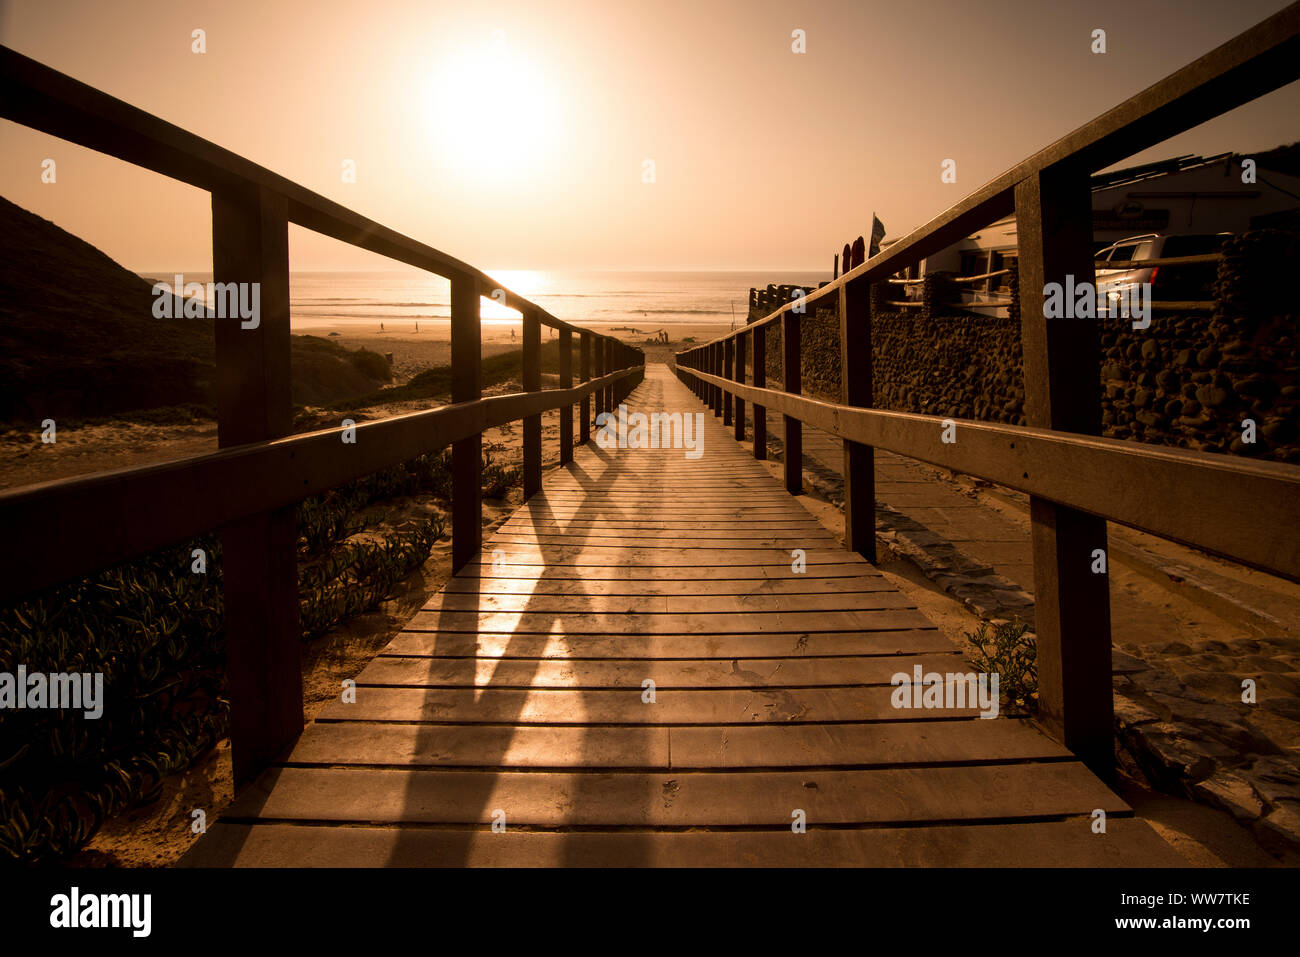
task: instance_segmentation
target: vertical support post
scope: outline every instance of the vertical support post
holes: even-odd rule
[[[744,384],[746,377],[746,355],[747,347],[746,342],[748,333],[742,333],[735,338],[734,381]],[[745,423],[746,407],[745,400],[737,394],[734,401],[734,436],[737,441],[743,441],[745,436]]]
[[[585,383],[591,380],[591,352],[592,334],[584,330],[580,332],[580,359],[579,372],[581,381]],[[592,417],[592,399],[589,393],[580,400],[579,444],[585,445],[589,442]]]
[[[594,340],[594,359],[595,365],[594,376],[598,379],[604,376],[607,372],[605,364],[605,350],[603,337]],[[603,386],[594,391],[595,402],[594,413],[597,418],[603,413],[608,411],[606,400],[606,391]]]
[[[766,388],[766,364],[765,335],[767,326],[763,325],[753,329],[753,383],[756,388]],[[767,456],[767,447],[766,428],[767,422],[765,405],[754,403],[753,452],[755,459],[765,460]]]
[[[1108,573],[1093,573],[1096,552],[1107,548],[1107,526],[1104,520],[1031,495],[1030,504],[1038,653],[1040,712],[1045,727],[1103,780],[1112,780],[1114,772],[1111,644]],[[1097,373],[1099,352],[1097,322],[1085,320],[1049,320],[1044,317],[1044,286],[1073,276],[1075,284],[1094,282],[1089,171],[1050,167],[1016,185],[1015,198],[1020,250],[1020,307],[1028,426],[1094,435],[1100,431]]]
[[[710,365],[709,372],[715,376],[721,376],[723,361],[721,343],[713,343],[710,348]],[[718,384],[713,384],[711,389],[712,409],[715,417],[722,416],[723,394],[722,389]]]
[[[734,356],[734,340],[729,338],[722,345],[722,368],[720,375],[727,379],[731,379],[735,376],[733,370]],[[732,425],[732,393],[723,389],[723,427]]]
[[[612,338],[607,338],[605,342],[606,374],[610,374],[616,371],[615,362],[615,352],[614,348],[615,342]],[[612,414],[616,413],[617,401],[615,397],[616,388],[613,384],[606,387],[606,409]]]
[[[233,774],[237,789],[248,783],[291,745],[304,728],[296,557],[297,538],[294,506],[287,506],[237,521],[222,531],[222,561]],[[286,198],[263,187],[212,194],[214,282],[258,283],[260,310],[257,327],[245,328],[238,318],[217,319],[215,333],[219,447],[223,448],[280,437],[291,433],[288,229]]]
[[[873,369],[871,333],[870,286],[862,280],[854,280],[840,287],[839,294],[841,377],[841,402],[846,405],[868,407],[873,403],[872,385]],[[844,462],[844,486],[845,544],[847,549],[857,552],[870,562],[876,563],[874,447],[846,440],[843,444]]]
[[[541,415],[524,416],[523,423],[523,493],[525,500],[540,491],[542,470],[541,463]],[[525,392],[539,392],[541,387],[540,376],[540,317],[535,309],[524,309],[523,314],[523,341],[522,382]]]
[[[482,433],[454,442],[452,446],[452,570],[457,572],[479,553],[481,546],[481,497]],[[480,304],[478,282],[473,276],[453,277],[451,284],[451,358],[452,372],[451,395],[453,404],[481,399],[482,390]]]
[[[559,332],[559,388],[564,389],[573,388],[572,331],[566,328]],[[569,403],[560,408],[560,464],[567,464],[573,460],[573,405]]]
[[[783,366],[784,392],[797,395],[801,393],[801,368],[800,345],[801,316],[790,309],[782,314],[783,338]],[[793,495],[802,494],[802,426],[800,421],[787,414],[783,414],[785,457],[785,483],[788,492]]]

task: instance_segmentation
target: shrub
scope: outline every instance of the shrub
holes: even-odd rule
[[[1032,711],[1037,709],[1036,640],[1024,622],[1018,620],[996,625],[990,635],[988,622],[981,622],[977,631],[965,635],[977,651],[966,660],[978,672],[999,675],[999,688],[1004,699],[1011,707]]]

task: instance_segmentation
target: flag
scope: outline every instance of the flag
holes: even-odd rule
[[[873,216],[871,232],[871,239],[868,258],[873,257],[879,253],[880,249],[880,243],[885,235],[885,228],[873,211]]]

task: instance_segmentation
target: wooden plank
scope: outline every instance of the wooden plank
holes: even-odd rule
[[[506,633],[475,633],[467,634],[403,631],[395,637],[382,654],[452,657],[539,658],[564,658],[586,660],[639,657],[647,661],[659,660],[716,658],[725,660],[882,655],[889,656],[952,652],[952,644],[933,627],[912,629],[884,629],[872,632],[741,635],[643,636],[568,636],[562,631],[543,636]]]
[[[506,811],[507,826],[673,828],[712,826],[790,828],[793,809],[805,809],[809,823],[817,825],[924,823],[981,820],[1001,821],[1061,817],[1087,805],[1122,818],[1132,811],[1077,763],[1046,763],[897,769],[794,772],[555,773],[547,775],[511,771],[322,769],[290,768],[272,770],[229,807],[226,819],[249,820],[490,824],[496,808]]]
[[[476,561],[466,565],[461,574],[466,578],[530,578],[552,580],[614,581],[694,580],[701,582],[724,580],[777,580],[793,578],[789,562],[784,561],[774,564],[711,564],[662,566],[646,563],[638,566],[626,565],[597,565],[560,562],[549,556],[545,562],[538,557],[515,562],[502,561],[499,566]],[[810,561],[800,580],[858,577],[871,568],[867,564],[832,563],[826,564]]]
[[[579,594],[591,596],[643,596],[758,597],[792,595],[851,597],[861,593],[896,590],[882,575],[832,578],[744,579],[701,581],[693,579],[667,580],[585,580]],[[441,594],[502,595],[567,595],[576,593],[571,580],[526,577],[518,578],[458,578],[450,580]]]
[[[569,590],[560,594],[543,593],[503,595],[457,592],[445,592],[430,599],[421,610],[427,612],[463,611],[474,610],[489,612],[586,612],[608,614],[674,615],[767,613],[782,611],[847,611],[905,607],[914,607],[911,600],[890,589],[882,588],[872,592],[851,594],[833,593],[811,595],[801,592],[783,594],[718,596],[690,593],[624,596],[607,596]]]
[[[507,631],[519,634],[550,633],[561,620],[564,633],[570,636],[616,634],[709,635],[782,632],[795,633],[814,631],[824,633],[923,627],[926,622],[906,597],[881,592],[880,603],[896,605],[882,610],[842,612],[772,612],[768,613],[664,615],[583,613],[419,611],[408,624],[409,630],[437,630],[461,632]]]
[[[710,566],[718,567],[763,564],[778,567],[783,566],[791,573],[791,550],[778,548],[670,548],[605,546],[598,544],[541,546],[520,544],[507,550],[506,555],[495,560],[504,565],[534,564],[549,565],[583,565],[604,567],[613,562],[642,566],[677,567]],[[840,565],[842,553],[834,548],[809,550],[806,556],[807,567],[825,564]]]
[[[757,688],[799,688],[888,685],[900,673],[911,677],[914,667],[941,674],[970,671],[963,657],[955,653],[914,657],[845,657],[810,659],[747,659],[742,665],[738,660],[710,659],[652,663],[636,658],[577,662],[570,660],[502,660],[481,657],[476,660],[383,656],[373,659],[356,678],[358,686],[392,686],[451,689],[467,688],[526,689],[530,688],[591,689],[640,689],[644,681],[653,680],[658,691],[690,689]]]
[[[330,702],[321,709],[319,720],[431,722],[487,724],[530,724],[739,725],[763,724],[910,721],[920,723],[969,718],[979,720],[977,710],[969,708],[935,709],[897,709],[890,703],[891,688],[866,687],[793,689],[729,689],[659,691],[655,703],[644,703],[640,685],[622,690],[594,689],[575,691],[556,689],[509,690],[496,687],[454,690],[359,686],[355,703]]]
[[[667,831],[593,832],[477,829],[473,830],[356,826],[341,829],[322,826],[216,823],[180,864],[189,867],[550,867],[826,867],[830,866],[1010,868],[1059,867],[1181,867],[1187,864],[1141,820],[1109,819],[1106,834],[1096,835],[1079,819],[1052,822],[962,826],[886,827],[835,830],[811,826],[806,834],[792,835],[790,829],[767,831]]]
[[[907,723],[860,725],[773,725],[720,728],[703,727],[610,726],[606,727],[526,726],[514,728],[506,741],[499,727],[473,725],[432,727],[414,724],[320,723],[300,739],[287,761],[292,764],[433,767],[484,767],[487,761],[500,768],[589,768],[647,770],[678,770],[870,767],[1064,760],[1070,752],[1021,721],[968,721],[918,727]]]

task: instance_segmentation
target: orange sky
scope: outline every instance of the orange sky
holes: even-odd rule
[[[274,2],[8,0],[0,4],[0,42],[224,146],[385,224],[486,269],[647,268],[826,269],[841,243],[867,231],[874,208],[893,237],[901,236],[1035,150],[1287,4],[1281,0],[1091,0],[1087,3],[993,0],[823,3],[606,0],[475,4],[407,0]],[[0,193],[90,241],[133,270],[211,269],[208,194],[0,120]],[[1139,162],[1177,153],[1264,149],[1300,138],[1300,88],[1295,84],[1135,158]],[[372,268],[387,262],[296,229],[292,241],[293,269]],[[1108,53],[1089,51],[1091,30],[1107,29]],[[957,184],[940,183],[940,163],[956,159]],[[44,158],[57,161],[57,183],[39,181]],[[206,30],[207,53],[191,53],[191,31]],[[806,54],[790,51],[794,29],[806,30]],[[357,183],[341,181],[346,158],[356,163]],[[655,161],[655,183],[642,183],[644,160]]]

